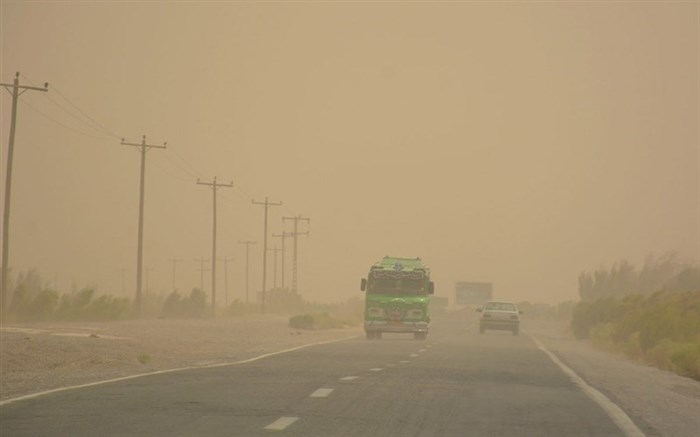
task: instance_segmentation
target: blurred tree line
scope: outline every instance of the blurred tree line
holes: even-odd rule
[[[61,321],[105,321],[129,319],[135,317],[131,299],[124,297],[115,297],[109,294],[98,294],[96,286],[76,287],[69,293],[61,294],[52,287],[49,281],[45,281],[35,269],[19,274],[10,286],[12,291],[6,320],[22,322]],[[266,313],[281,315],[297,315],[305,313],[331,314],[346,324],[357,324],[363,319],[363,303],[358,297],[341,304],[323,304],[304,300],[300,294],[290,289],[275,288],[266,293]],[[211,305],[208,301],[208,293],[198,288],[193,288],[189,294],[181,294],[178,290],[159,294],[143,293],[143,318],[204,318],[213,316]],[[262,312],[260,303],[247,303],[236,300],[227,307],[218,309],[218,316],[233,317]]]
[[[648,295],[660,291],[674,291],[679,292],[700,290],[700,268],[680,261],[676,253],[670,253],[658,258],[647,256],[643,268],[638,271],[635,267],[625,260],[614,263],[610,269],[601,267],[593,272],[583,272],[578,276],[579,294],[582,301],[592,301],[603,298],[611,297],[622,298],[628,294],[637,294]]]

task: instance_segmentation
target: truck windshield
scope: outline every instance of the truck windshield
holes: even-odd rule
[[[380,279],[372,278],[369,283],[369,293],[374,294],[412,295],[425,295],[425,280],[421,279]]]

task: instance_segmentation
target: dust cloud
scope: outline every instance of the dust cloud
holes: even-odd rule
[[[263,209],[251,201],[283,202],[269,211],[269,234],[293,231],[281,217],[306,216],[298,243],[298,288],[307,300],[338,303],[359,294],[359,278],[383,255],[423,258],[432,268],[437,296],[452,296],[455,281],[492,281],[498,298],[556,303],[577,297],[577,274],[623,258],[639,266],[647,255],[672,251],[697,264],[700,244],[699,175],[698,3],[459,3],[157,2],[56,3],[3,1],[1,5],[1,82],[10,84],[17,70],[23,85],[51,84],[48,93],[26,92],[20,97],[13,172],[10,265],[14,273],[36,269],[62,293],[93,283],[102,293],[133,297],[135,278],[140,156],[136,148],[121,145],[121,140],[168,145],[147,153],[144,243],[144,288],[153,293],[211,287],[211,272],[201,272],[198,258],[212,256],[212,190],[195,182],[234,182],[235,187],[218,189],[217,255],[234,259],[217,267],[217,302],[245,300],[245,246],[238,241],[255,240],[250,253],[250,299],[262,287]],[[2,92],[3,185],[11,111],[11,95]],[[292,285],[292,240],[286,239],[285,286]],[[268,252],[268,287],[281,284],[281,263],[274,279],[273,252]],[[281,240],[270,237],[269,247],[281,247]]]

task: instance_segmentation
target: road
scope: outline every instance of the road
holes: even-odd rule
[[[55,393],[4,405],[0,409],[0,432],[2,436],[253,436],[261,435],[308,436],[610,436],[625,435],[604,410],[588,396],[526,335],[514,336],[507,332],[492,331],[480,336],[472,324],[446,322],[435,323],[427,341],[417,341],[408,336],[386,335],[383,340],[371,341],[360,338],[309,347],[242,364],[165,373]]]

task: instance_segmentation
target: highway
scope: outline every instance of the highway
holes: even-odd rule
[[[626,435],[603,408],[574,383],[528,335],[492,331],[480,336],[473,325],[452,321],[435,322],[427,341],[417,341],[408,336],[386,334],[383,340],[368,341],[362,337],[304,348],[242,364],[178,371],[54,393],[1,406],[1,436],[268,436],[611,436]]]

